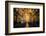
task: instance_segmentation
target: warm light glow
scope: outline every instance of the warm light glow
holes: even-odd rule
[[[30,15],[26,13],[24,15],[24,20],[27,22],[29,22],[30,18]]]

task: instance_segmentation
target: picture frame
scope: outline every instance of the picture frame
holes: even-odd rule
[[[16,1],[5,1],[5,33],[6,35],[10,35],[23,34],[27,34],[40,33],[44,33],[45,31],[45,3],[32,2],[28,2]],[[38,10],[39,11],[39,15],[40,17],[39,22],[40,20],[39,24],[40,22],[39,26],[33,27],[35,26],[31,27],[25,27],[27,28],[23,27],[19,28],[20,27],[17,28],[13,27],[14,22],[13,24],[14,20],[14,17],[13,19],[14,13],[13,14],[14,11],[13,10],[19,9],[23,9],[23,8],[27,9],[30,8],[35,10],[33,11]],[[27,20],[26,17],[25,19]],[[43,10],[43,11],[42,12],[42,10]],[[18,10],[18,12],[19,12],[19,11]],[[27,13],[27,12],[26,11],[26,13]],[[24,14],[24,16],[25,16],[25,15]]]

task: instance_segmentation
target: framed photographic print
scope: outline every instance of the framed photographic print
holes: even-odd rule
[[[30,2],[26,2],[14,1],[5,1],[5,34],[8,35],[13,35],[20,34],[24,34],[37,33],[44,33],[45,31],[45,4],[43,3]]]

